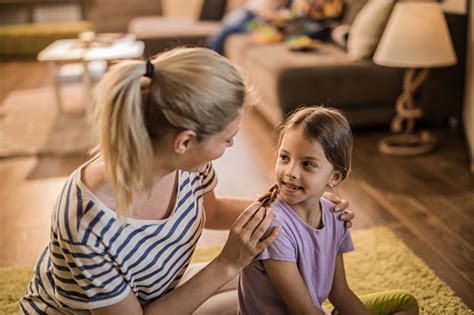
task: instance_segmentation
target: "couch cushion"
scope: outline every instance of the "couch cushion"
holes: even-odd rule
[[[340,24],[335,27],[331,32],[331,38],[334,43],[341,48],[345,50],[347,46],[347,42],[350,28],[350,25],[346,24]]]
[[[361,60],[369,58],[373,55],[389,17],[393,6],[393,0],[371,0],[359,11],[352,24],[349,32],[348,45],[348,55],[354,60]]]

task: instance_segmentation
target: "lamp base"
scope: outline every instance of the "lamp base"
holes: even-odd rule
[[[435,136],[431,134],[427,131],[423,131],[417,134],[402,134],[390,136],[386,137],[379,142],[379,151],[385,154],[391,155],[406,156],[410,156],[427,153],[432,151],[436,146],[437,141]]]

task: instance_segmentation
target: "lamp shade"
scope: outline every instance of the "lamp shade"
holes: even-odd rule
[[[456,57],[447,26],[441,6],[437,3],[417,2],[419,3],[397,2],[391,15],[375,53],[373,59],[376,64],[393,67],[416,68],[424,68],[450,66],[457,62]]]

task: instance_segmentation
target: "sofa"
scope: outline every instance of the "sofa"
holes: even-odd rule
[[[247,76],[257,92],[261,101],[257,108],[258,112],[273,126],[279,125],[285,115],[301,105],[323,104],[341,109],[346,112],[353,126],[387,126],[395,114],[395,103],[402,90],[403,76],[405,69],[384,67],[374,64],[370,57],[362,60],[354,60],[348,53],[347,49],[330,40],[319,43],[314,51],[304,52],[290,51],[285,43],[263,44],[254,42],[249,35],[233,35],[226,41],[225,55],[240,67]],[[416,96],[418,105],[424,110],[423,122],[434,124],[443,124],[460,118],[462,108],[464,89],[467,16],[446,13],[448,25],[457,55],[458,62],[455,66],[439,69],[433,69],[423,87]],[[351,24],[365,4],[365,0],[352,0],[347,2],[345,13],[341,23]]]

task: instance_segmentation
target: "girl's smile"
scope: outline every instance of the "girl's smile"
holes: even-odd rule
[[[288,193],[294,193],[300,190],[303,190],[303,188],[302,186],[294,185],[294,184],[283,181],[282,182],[282,190],[284,190]]]

